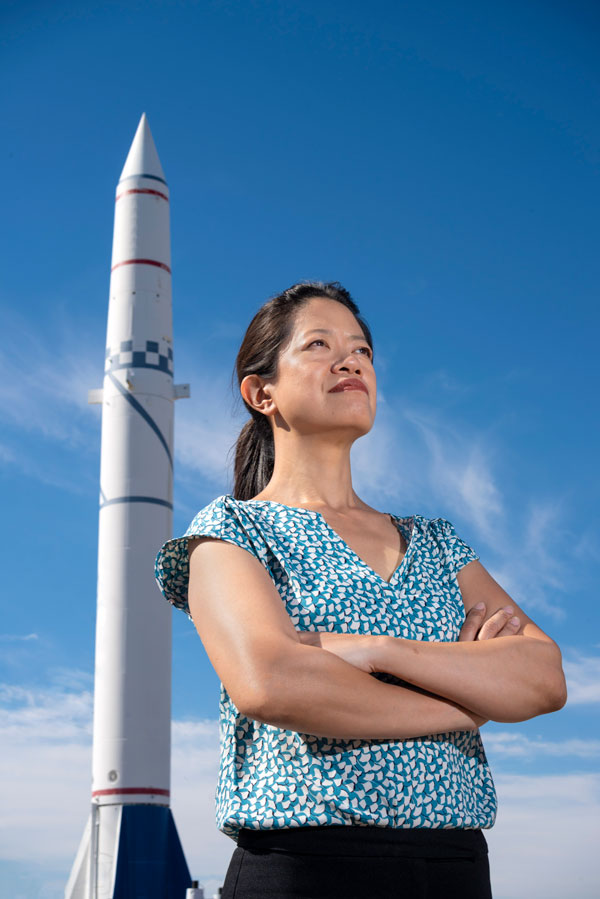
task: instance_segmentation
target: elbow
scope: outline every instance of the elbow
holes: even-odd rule
[[[549,675],[545,680],[545,695],[547,706],[543,712],[548,713],[558,711],[564,707],[567,701],[567,686],[562,664],[562,655],[560,649],[556,643],[552,640],[553,657],[551,671]]]
[[[516,723],[536,717],[558,711],[563,708],[567,700],[567,687],[562,666],[549,672],[536,684],[531,684],[529,690],[525,690],[514,702],[503,703],[499,710],[493,709],[489,716],[492,720],[504,723]]]
[[[567,688],[566,681],[562,666],[562,657],[559,646],[553,641],[544,641],[539,647],[544,655],[531,682],[532,688],[535,683],[531,695],[531,699],[535,708],[529,717],[555,712],[563,708],[567,700]]]
[[[282,710],[281,706],[271,694],[252,696],[252,700],[238,710],[247,718],[265,724],[282,728],[289,728],[288,716]]]
[[[561,667],[546,677],[540,685],[530,711],[526,718],[534,717],[555,712],[563,708],[567,700],[567,688],[566,681]]]
[[[280,718],[281,711],[279,697],[265,684],[258,683],[251,687],[247,686],[239,697],[239,702],[232,698],[239,712],[244,716],[250,719],[269,724],[275,723],[275,720]]]
[[[246,679],[240,697],[240,706],[232,698],[241,714],[256,721],[289,730],[298,731],[306,727],[314,712],[323,702],[323,683],[322,660],[332,658],[331,654],[319,649],[297,643],[286,647],[284,652],[275,653],[256,667]]]
[[[546,698],[548,707],[544,711],[547,713],[558,711],[564,707],[567,701],[567,686],[564,674],[561,668],[554,677],[551,686],[549,683]]]
[[[285,727],[290,717],[290,701],[293,690],[288,675],[287,667],[282,660],[277,661],[272,660],[268,667],[253,671],[251,676],[247,676],[243,685],[238,686],[236,696],[230,695],[239,712],[247,718],[276,726]]]
[[[247,718],[261,723],[285,729],[298,730],[298,709],[295,710],[289,700],[289,695],[268,689],[258,690],[248,694],[241,706],[236,705],[241,714]]]
[[[233,703],[240,714],[247,718],[268,723],[268,719],[273,713],[277,698],[267,679],[262,676],[258,671],[251,675],[247,675],[243,683],[238,683],[230,689],[224,685]]]

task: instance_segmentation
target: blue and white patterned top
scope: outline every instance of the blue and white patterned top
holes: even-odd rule
[[[494,825],[497,795],[478,731],[455,731],[408,740],[342,740],[297,733],[246,718],[235,707],[225,688],[221,685],[220,712],[221,757],[216,797],[217,827],[234,839],[240,828],[267,829],[317,825],[370,825],[400,828],[488,828]],[[241,501],[228,494],[216,498],[195,516],[184,537],[168,541],[157,555],[156,574],[161,591],[172,604],[187,612],[188,561],[187,536],[213,536],[242,547],[258,559],[268,571],[297,630],[383,634],[416,640],[456,641],[465,613],[455,572],[479,555],[458,537],[452,524],[443,518],[429,519],[419,515],[402,518],[388,513],[405,538],[408,549],[388,583],[368,566],[327,523],[322,513],[262,500]],[[378,674],[379,679],[398,683],[391,675]]]

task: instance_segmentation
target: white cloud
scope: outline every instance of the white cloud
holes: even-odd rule
[[[0,353],[0,419],[4,433],[4,443],[0,448],[0,464],[6,468],[16,469],[29,478],[71,493],[80,493],[91,486],[87,473],[74,478],[72,464],[81,457],[90,457],[99,451],[99,407],[87,405],[87,393],[89,386],[101,386],[103,360],[102,349],[82,334],[69,332],[68,327],[51,328],[44,334],[32,331],[28,323],[14,315],[5,324],[5,336]],[[59,450],[57,454],[48,451],[48,444]]]
[[[87,403],[87,391],[90,386],[100,386],[103,361],[100,354],[96,364],[91,346],[84,344],[82,335],[64,334],[48,336],[31,330],[25,322],[16,319],[8,325],[18,333],[18,340],[5,340],[0,355],[0,417],[10,425],[24,431],[37,433],[44,437],[67,444],[72,448],[93,447],[97,438],[97,420]],[[7,454],[15,456],[10,448]]]
[[[3,858],[38,872],[47,870],[46,885],[34,894],[53,899],[61,895],[89,812],[92,701],[89,690],[51,686],[43,690],[5,685],[1,691],[0,793],[3,798],[0,819],[4,834],[0,851]],[[490,847],[495,899],[562,899],[569,895],[590,899],[596,895],[598,873],[595,859],[600,817],[600,776],[565,772],[559,776],[500,775],[496,777],[500,808],[496,826],[486,834]],[[210,896],[221,882],[235,844],[216,830],[214,820],[214,795],[218,765],[218,724],[211,720],[180,720],[173,723],[172,787],[174,816],[192,875],[201,878]],[[496,752],[518,756],[540,750],[540,742],[500,732],[494,735]],[[587,757],[584,741],[566,740],[559,744],[544,743],[544,754],[556,754],[560,746],[577,757]],[[82,672],[62,673],[63,683],[78,684],[82,679]]]
[[[377,413],[375,423],[371,431],[353,444],[351,457],[354,487],[358,493],[378,498],[384,506],[382,511],[396,512],[390,501],[392,497],[402,497],[404,502],[413,489],[410,451],[399,433],[397,417],[387,403],[383,392],[379,388],[377,400]]]
[[[20,642],[37,641],[39,638],[38,634],[34,633],[30,633],[25,635],[9,634],[0,634],[0,642]]]
[[[209,482],[221,484],[227,480],[233,465],[233,453],[231,449],[246,419],[238,420],[232,412],[233,399],[227,382],[223,374],[212,369],[209,385],[205,379],[195,378],[190,399],[178,401],[176,409],[175,449],[177,461],[190,472],[202,474]]]
[[[91,733],[92,695],[89,691],[76,692],[59,688],[37,689],[5,684],[0,684],[0,730],[5,744],[11,741],[15,744],[24,744],[19,748],[27,752],[27,746],[42,743],[47,746],[65,742],[88,746]]]
[[[200,879],[205,887],[207,896],[211,896],[222,883],[235,843],[216,829],[215,820],[215,791],[219,762],[219,734],[217,721],[205,720],[201,721],[177,721],[173,723],[172,782],[172,809],[192,877]]]
[[[503,775],[495,778],[499,801],[499,810],[496,825],[485,833],[489,845],[494,899],[564,899],[571,896],[581,899],[597,899],[600,873],[597,848],[600,837],[600,776],[593,774],[566,774],[558,776]]]
[[[503,525],[500,530],[496,545],[498,561],[494,566],[488,566],[492,575],[525,611],[540,610],[558,620],[563,618],[565,613],[560,603],[567,581],[565,574],[568,564],[567,556],[559,551],[559,544],[565,512],[558,499],[547,501],[531,501],[523,507],[520,518],[512,521],[511,526]]]
[[[499,758],[518,758],[537,759],[542,756],[564,758],[579,758],[588,759],[600,757],[600,740],[588,739],[547,740],[539,738],[533,739],[521,734],[508,731],[484,731],[484,741],[486,752],[489,756]]]
[[[44,896],[57,897],[62,894],[89,813],[91,780],[92,693],[80,685],[90,679],[85,672],[62,669],[52,678],[53,684],[45,690],[0,684],[0,796],[0,828],[3,834],[0,850],[0,858],[47,871],[48,882]],[[173,812],[192,876],[202,878],[210,897],[220,885],[235,843],[216,830],[214,814],[214,795],[218,765],[218,724],[214,721],[182,721],[173,723],[172,782]],[[58,889],[61,864],[64,878]],[[57,890],[49,889],[52,882]]]
[[[385,406],[383,453],[373,454],[372,463],[388,475],[387,506],[391,495],[398,496],[406,508],[410,505],[441,511],[428,513],[448,516],[456,523],[458,518],[474,531],[473,545],[493,577],[527,611],[539,610],[557,619],[564,617],[561,602],[568,579],[565,575],[569,562],[560,548],[566,512],[560,499],[554,496],[549,500],[529,498],[517,510],[510,508],[496,472],[498,455],[501,449],[487,436],[469,427],[466,421],[450,420],[447,414],[431,406],[395,402]],[[364,466],[368,470],[369,454],[364,452]],[[377,486],[382,479],[379,471],[375,482]]]
[[[571,653],[571,658],[564,659],[563,663],[568,689],[568,705],[576,705],[600,702],[600,656],[589,656],[579,653]]]
[[[451,507],[462,510],[465,517],[472,522],[484,539],[490,542],[496,540],[504,507],[500,490],[492,473],[493,450],[484,444],[482,436],[467,434],[455,424],[451,424],[433,409],[418,408],[405,406],[403,412],[405,418],[420,437],[428,451],[421,474],[430,485],[435,496]]]

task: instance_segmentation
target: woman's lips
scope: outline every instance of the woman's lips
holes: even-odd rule
[[[347,379],[340,382],[328,392],[342,392],[346,390],[361,390],[368,394],[368,390],[365,384],[361,381],[357,379]]]

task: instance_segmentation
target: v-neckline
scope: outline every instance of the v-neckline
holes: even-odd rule
[[[315,512],[321,519],[325,527],[333,537],[361,566],[367,570],[387,587],[391,586],[396,577],[405,569],[407,560],[410,552],[412,552],[413,538],[415,533],[414,520],[415,516],[403,518],[387,512],[382,514],[388,515],[407,544],[405,552],[400,561],[387,580],[372,568],[331,526],[327,521],[322,513]],[[412,519],[413,524],[409,541],[406,537],[398,522],[411,521]]]
[[[382,513],[389,516],[401,535],[407,543],[406,550],[401,560],[387,580],[377,573],[331,526],[323,514],[319,511],[290,506],[271,500],[237,500],[245,504],[264,504],[276,506],[289,511],[305,513],[317,517],[332,537],[363,567],[387,587],[391,586],[393,582],[405,568],[414,543],[416,516],[401,517],[388,512]],[[412,522],[410,537],[408,541],[399,522]]]

